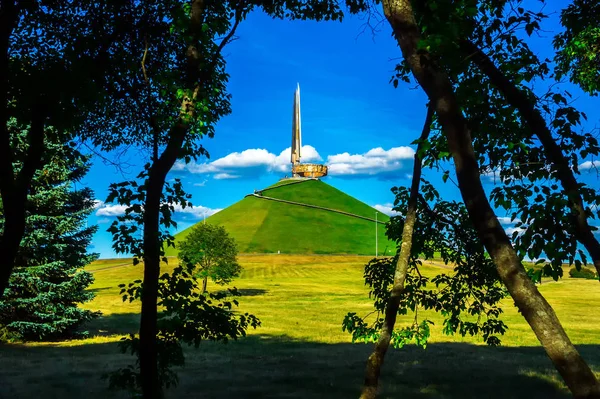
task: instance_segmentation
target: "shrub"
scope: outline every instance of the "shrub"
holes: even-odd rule
[[[576,278],[593,279],[597,279],[596,273],[590,269],[588,268],[583,267],[579,270],[578,270],[574,267],[570,269],[569,274],[571,278]]]

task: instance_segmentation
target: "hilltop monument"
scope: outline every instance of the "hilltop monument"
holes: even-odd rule
[[[293,108],[292,129],[291,161],[292,165],[292,178],[319,178],[327,175],[328,170],[327,166],[319,164],[306,164],[300,163],[301,155],[301,125],[300,102],[300,90],[299,83],[294,94]]]

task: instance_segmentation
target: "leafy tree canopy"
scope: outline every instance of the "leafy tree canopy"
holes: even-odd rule
[[[415,12],[422,30],[419,48],[428,52],[438,67],[450,76],[462,112],[467,118],[481,173],[489,176],[496,183],[489,197],[496,207],[505,211],[516,224],[512,240],[521,258],[540,259],[545,274],[558,278],[562,275],[562,264],[566,262],[578,267],[587,262],[587,256],[578,246],[578,241],[584,244],[596,264],[600,266],[600,245],[587,221],[596,217],[600,198],[596,190],[576,180],[579,165],[583,159],[599,155],[600,147],[595,135],[581,128],[587,117],[570,103],[571,93],[551,84],[544,93],[535,90],[536,82],[553,81],[549,59],[540,59],[528,44],[527,37],[540,31],[542,21],[547,17],[543,12],[525,8],[519,1],[462,0],[457,2],[441,0],[415,4]],[[425,165],[443,169],[448,175],[445,162],[450,160],[448,145],[440,124],[436,120],[424,160]],[[403,60],[392,80],[397,85],[399,81],[410,81],[409,65]],[[575,1],[572,10],[579,10]]]
[[[186,239],[179,244],[179,252],[178,256],[181,262],[188,264],[196,268],[197,274],[206,281],[209,278],[216,283],[222,285],[227,284],[235,277],[239,276],[241,268],[237,261],[237,247],[235,241],[227,232],[223,226],[217,226],[203,223],[193,227]]]
[[[564,76],[568,76],[571,82],[578,85],[587,93],[594,96],[600,91],[600,3],[595,0],[576,0],[561,12],[561,23],[566,30],[556,36],[553,43],[557,51],[555,59],[557,64],[555,71],[558,79]]]
[[[494,265],[478,237],[465,208],[462,203],[443,201],[432,185],[423,179],[418,208],[418,218],[415,222],[408,271],[398,311],[399,315],[413,314],[413,322],[394,331],[390,343],[395,347],[401,347],[412,341],[425,348],[429,337],[431,321],[420,316],[419,310],[433,310],[439,312],[444,318],[442,330],[445,334],[478,335],[489,345],[500,345],[500,337],[508,327],[499,319],[502,312],[499,302],[508,294],[500,281]],[[377,340],[383,325],[386,306],[390,298],[396,263],[396,258],[375,258],[366,265],[364,275],[366,285],[370,287],[370,295],[374,300],[375,317],[371,318],[360,316],[353,312],[347,314],[342,327],[351,333],[353,340],[372,342]],[[419,269],[424,260],[438,258],[448,265],[452,265],[453,269],[432,277],[423,276]],[[396,196],[393,209],[402,215],[406,214],[409,195],[409,189],[401,187],[392,189]],[[404,220],[402,216],[391,217],[387,235],[398,242],[400,249]]]

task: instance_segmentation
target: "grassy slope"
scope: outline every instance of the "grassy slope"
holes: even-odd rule
[[[262,195],[280,199],[331,208],[374,219],[376,210],[370,206],[319,180],[309,180],[298,184],[280,185],[264,191]],[[380,214],[382,222],[390,219],[385,215]]]
[[[228,208],[208,218],[207,223],[225,226],[231,235],[236,239],[241,253],[274,253],[278,252],[291,254],[373,254],[375,249],[374,223],[369,221],[322,210],[308,208],[251,197],[247,197]],[[270,187],[277,187],[263,192],[265,196],[335,209],[371,218],[375,218],[375,209],[320,181],[306,181],[299,184],[284,185],[280,183]],[[388,241],[385,236],[385,225],[378,225],[378,238],[380,254],[392,252],[395,247],[394,243]],[[181,240],[189,233],[189,229],[177,234],[176,239]],[[389,217],[381,213],[377,216],[383,221],[388,221]],[[167,255],[175,255],[175,251],[171,248],[167,251]]]
[[[241,291],[240,310],[252,312],[261,318],[263,325],[246,338],[228,345],[202,343],[199,349],[187,349],[187,366],[180,372],[181,386],[169,392],[168,398],[225,397],[258,398],[356,397],[363,377],[364,364],[372,345],[351,344],[349,335],[341,331],[341,321],[348,310],[367,315],[372,306],[362,280],[363,265],[370,258],[353,256],[292,256],[263,255],[239,257],[245,270],[235,284]],[[408,398],[569,398],[557,374],[525,322],[507,299],[504,318],[509,327],[501,348],[481,347],[478,338],[442,336],[440,318],[433,315],[432,339],[426,351],[411,347],[391,351],[385,363],[381,398],[403,397]],[[43,344],[10,345],[0,346],[0,397],[88,398],[122,397],[106,390],[106,383],[99,378],[101,374],[127,364],[132,358],[118,353],[116,345],[120,335],[137,329],[139,305],[122,303],[116,285],[141,277],[141,267],[124,266],[124,259],[92,265],[96,279],[93,287],[98,296],[87,308],[101,310],[105,315],[90,326],[93,339]],[[566,278],[559,282],[545,281],[539,288],[555,309],[571,338],[596,371],[600,370],[600,315],[590,304],[598,303],[600,296],[596,281]],[[430,275],[444,269],[426,263],[422,273]],[[398,326],[411,322],[411,317],[399,317]]]

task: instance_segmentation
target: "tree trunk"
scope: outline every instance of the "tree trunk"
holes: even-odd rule
[[[140,328],[140,368],[143,397],[146,399],[162,397],[162,388],[158,379],[157,356],[157,311],[158,283],[160,271],[160,242],[158,238],[159,228],[159,210],[163,184],[158,177],[154,177],[156,174],[153,167],[149,176],[148,189],[145,207],[143,236],[144,240],[144,271]]]
[[[479,236],[495,264],[500,277],[506,286],[516,305],[529,324],[551,360],[573,394],[577,398],[600,398],[600,386],[594,375],[569,339],[551,307],[528,276],[510,241],[490,205],[482,185],[469,131],[454,94],[451,82],[445,73],[435,67],[435,63],[426,51],[417,49],[420,38],[420,32],[415,19],[410,0],[383,0],[383,6],[385,15],[391,25],[404,57],[417,80],[433,103],[454,160],[460,190],[471,220],[477,231]]]
[[[208,277],[205,276],[203,279],[202,286],[202,293],[206,293],[207,291],[207,285]]]
[[[163,187],[168,173],[177,159],[182,147],[187,127],[178,124],[171,132],[171,137],[167,146],[160,158],[153,163],[149,172],[144,215],[143,247],[144,253],[144,274],[142,294],[142,303],[140,327],[140,370],[143,399],[159,399],[163,397],[162,387],[159,380],[157,360],[157,305],[162,243],[159,238],[159,229],[160,207]]]
[[[0,300],[3,296],[4,292],[7,287],[13,269],[15,265],[15,261],[25,229],[25,206],[26,194],[24,201],[22,197],[17,200],[15,193],[12,196],[9,192],[9,195],[2,195],[2,199],[4,223],[3,231],[0,237],[0,253],[2,253],[3,261],[0,270]]]
[[[0,268],[0,300],[3,295],[14,267],[15,258],[25,229],[25,215],[24,202],[19,197],[15,186],[13,161],[9,134],[7,125],[8,119],[8,98],[9,58],[8,54],[11,35],[17,23],[19,10],[17,5],[14,1],[3,1],[0,11],[0,196],[2,200],[4,223],[3,231],[0,235],[0,251],[3,259]]]
[[[535,103],[529,100],[526,94],[521,90],[496,67],[492,60],[473,43],[467,40],[463,40],[460,45],[462,50],[478,67],[484,73],[489,77],[491,81],[500,91],[511,105],[517,108],[531,130],[539,139],[543,146],[546,156],[556,168],[558,178],[562,185],[569,202],[570,207],[575,216],[573,222],[576,238],[586,249],[592,258],[593,263],[600,276],[600,245],[589,225],[583,201],[579,191],[579,185],[571,168],[560,147],[553,138],[552,134],[539,110],[535,108]]]
[[[173,127],[169,133],[170,137],[166,148],[158,160],[152,165],[148,179],[148,188],[144,219],[144,278],[142,296],[142,316],[140,324],[140,369],[143,395],[144,399],[157,399],[163,397],[162,388],[158,380],[157,349],[157,314],[158,282],[160,271],[160,249],[162,245],[158,238],[160,202],[162,192],[166,177],[181,153],[188,128],[188,121],[193,120],[198,94],[204,77],[202,71],[199,76],[193,78],[195,87],[192,98],[184,98],[179,111],[180,119]],[[190,7],[190,21],[189,34],[196,40],[200,40],[205,9],[205,0],[192,0]],[[244,2],[240,2],[236,9],[234,25],[227,35],[223,38],[205,72],[210,71],[216,66],[219,55],[223,48],[232,38],[241,19]],[[186,50],[185,55],[189,70],[198,69],[202,60],[201,55],[192,44]]]
[[[20,244],[25,232],[26,211],[29,189],[35,173],[42,165],[42,158],[45,150],[44,139],[44,133],[45,113],[42,106],[36,106],[33,112],[30,131],[28,135],[29,144],[26,157],[20,170],[16,173],[13,164],[12,148],[9,132],[4,125],[2,130],[5,134],[0,141],[0,196],[2,203],[4,222],[3,230],[0,236],[0,251],[3,255],[3,261],[0,265],[0,300],[7,286],[14,267]]]
[[[420,141],[414,159],[413,173],[407,210],[403,227],[401,248],[394,275],[394,281],[390,298],[386,306],[384,326],[371,354],[368,359],[365,374],[365,378],[360,399],[374,399],[377,394],[378,383],[385,356],[389,347],[397,316],[400,301],[402,296],[412,248],[412,238],[417,215],[417,207],[422,167],[422,161],[419,155],[422,145]],[[427,113],[420,140],[426,140],[429,134],[434,112],[433,102],[428,105]]]

